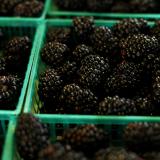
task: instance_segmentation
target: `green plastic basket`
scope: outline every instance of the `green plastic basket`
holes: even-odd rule
[[[44,0],[44,6],[43,10],[41,14],[41,16],[37,17],[22,17],[8,16],[10,17],[4,16],[5,17],[1,16],[0,17],[0,21],[9,21],[13,23],[16,21],[24,23],[22,22],[37,22],[38,23],[44,19],[45,19],[50,3],[50,0]]]
[[[24,99],[25,97],[28,84],[29,80],[30,74],[31,71],[34,58],[36,47],[38,43],[37,42],[38,40],[39,30],[36,23],[26,23],[28,22],[21,23],[17,21],[14,22],[16,23],[12,23],[5,21],[0,21],[0,28],[5,31],[5,35],[6,34],[8,38],[10,38],[14,36],[19,36],[26,35],[30,37],[32,41],[32,49],[30,55],[30,57],[28,63],[27,69],[26,71],[20,96],[15,110],[0,110],[0,118],[3,119],[9,119],[13,116],[14,116],[18,115],[21,111],[24,103]]]
[[[64,121],[70,122],[71,123],[75,121],[80,123],[84,122],[85,123],[104,123],[121,124],[138,121],[155,122],[160,122],[160,117],[134,116],[102,116],[82,115],[68,115],[48,114],[41,114],[40,115],[39,110],[41,106],[41,103],[38,96],[38,81],[40,73],[47,67],[44,64],[41,60],[40,51],[43,46],[45,42],[46,33],[49,26],[50,27],[62,27],[71,26],[72,24],[72,20],[62,20],[56,19],[58,20],[50,20],[46,21],[46,24],[42,25],[41,32],[42,33],[40,38],[39,39],[39,46],[37,47],[37,51],[36,56],[34,60],[34,64],[32,70],[30,81],[27,93],[26,100],[24,107],[24,112],[30,112],[34,113],[39,117],[42,119],[49,118],[53,118],[54,116],[55,122],[59,121],[63,122]],[[97,20],[95,24],[100,26],[103,25],[110,27],[117,22],[115,21],[105,21]],[[150,26],[154,24],[150,22]]]
[[[160,17],[160,12],[159,14],[157,13],[158,14],[147,13],[143,14],[145,13],[103,13],[93,12],[77,11],[68,11],[58,10],[58,9],[54,3],[54,0],[50,0],[50,6],[48,12],[48,16],[51,17],[65,17],[69,18],[77,16],[92,16],[98,18],[110,19],[114,19],[131,18],[137,18],[154,19],[159,19]]]

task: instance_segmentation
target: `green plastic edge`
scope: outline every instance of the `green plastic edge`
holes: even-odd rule
[[[132,122],[156,122],[160,122],[160,117],[144,116],[102,116],[82,115],[61,115],[57,114],[53,115],[49,114],[34,114],[38,117],[43,120],[47,122],[51,122],[53,120],[54,122],[70,123],[74,122],[79,123],[92,123],[96,124],[103,123],[122,124]],[[36,72],[37,72],[40,55],[39,55],[43,41],[44,35],[45,37],[45,33],[47,26],[47,25],[62,26],[69,26],[72,24],[72,20],[71,19],[59,20],[61,19],[57,19],[53,20],[46,20],[44,24],[40,26],[42,27],[40,29],[41,31],[41,35],[39,35],[39,45],[37,48],[36,52],[36,56],[34,60],[34,64],[32,69],[31,76],[28,88],[26,99],[24,106],[24,112],[26,113],[31,112],[32,98],[34,91],[34,81],[36,76]],[[116,23],[118,21],[106,21],[98,20],[100,21],[95,21],[96,25],[102,25],[109,26],[109,27]],[[153,22],[149,22],[149,25],[153,25],[154,24]]]
[[[90,12],[82,11],[84,12],[76,11],[62,11],[55,9],[56,7],[54,6],[54,2],[50,1],[50,7],[48,11],[48,16],[52,17],[59,16],[67,17],[80,16],[90,16],[109,18],[114,18],[118,19],[125,18],[137,18],[154,19],[159,19],[160,17],[160,13],[155,14],[149,13],[143,14],[145,13],[104,13]]]
[[[38,29],[36,23],[27,23],[22,25],[28,26],[32,26],[36,28],[35,30],[35,34],[34,36],[32,48],[29,60],[27,67],[26,73],[25,74],[25,78],[23,82],[23,84],[20,95],[18,102],[16,106],[16,109],[12,111],[11,110],[5,111],[7,110],[0,110],[0,118],[3,119],[10,119],[12,115],[13,116],[17,116],[21,111],[25,100],[25,97],[27,89],[28,83],[29,83],[30,73],[32,69],[32,67],[34,60],[34,56],[36,52],[36,47],[38,39]],[[4,22],[1,26],[5,25],[4,26],[8,25],[9,26],[16,26],[21,24],[20,22],[9,25],[9,22],[5,23]]]

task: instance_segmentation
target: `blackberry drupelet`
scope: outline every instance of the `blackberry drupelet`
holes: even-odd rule
[[[130,0],[129,4],[131,7],[131,12],[138,13],[154,13],[158,11],[157,4],[156,0],[140,0],[142,1],[136,0]]]
[[[25,160],[34,160],[38,158],[38,154],[39,152],[50,144],[48,135],[49,135],[48,129],[46,125],[41,123],[40,121],[31,114],[27,114],[29,113],[25,114],[21,114],[18,119],[18,123],[16,129],[16,145],[19,153],[22,159],[23,158]]]
[[[154,37],[153,37],[146,35],[142,34],[138,34],[136,35],[131,35],[121,41],[120,46],[123,57],[128,60],[133,62],[141,62],[144,58],[146,56],[149,54],[153,54],[156,55],[158,53],[159,49],[159,45],[158,40]]]
[[[81,151],[87,155],[92,155],[98,150],[104,148],[108,146],[109,136],[108,138],[108,133],[102,129],[98,128],[94,125],[81,125],[83,126],[78,126],[69,130],[65,132],[64,131],[63,138],[63,142],[67,144],[71,145],[72,148],[78,151]]]
[[[73,27],[75,34],[77,40],[81,42],[85,42],[88,43],[89,37],[93,30],[94,26],[94,21],[93,17],[75,17],[73,20],[73,25],[74,25]]]
[[[159,150],[160,146],[160,136],[159,138],[160,132],[160,124],[158,123],[150,123],[144,122],[146,123],[132,123],[127,125],[124,131],[124,137],[125,143],[127,148],[133,151],[139,152],[154,151]]]
[[[72,40],[71,42],[72,37],[70,36],[72,36],[72,32],[71,28],[50,28],[47,33],[47,41],[50,42],[56,41],[62,43],[69,45],[71,45],[71,44]]]
[[[97,90],[101,85],[104,80],[104,77],[109,74],[110,70],[109,61],[107,58],[105,60],[104,58],[97,55],[89,55],[82,60],[81,65],[79,72],[80,79],[79,80],[80,83],[83,87],[92,89],[93,90]]]
[[[98,111],[97,114],[100,115],[139,115],[138,110],[137,106],[136,106],[134,101],[130,99],[120,98],[119,96],[115,96],[113,97],[107,97],[102,101],[99,103]]]
[[[78,66],[77,67],[77,63],[73,61],[74,62],[66,61],[68,62],[64,63],[64,65],[56,69],[57,74],[60,75],[65,83],[70,83],[74,81],[76,79]]]
[[[147,33],[149,30],[149,28],[147,24],[147,21],[143,19],[124,19],[114,25],[112,29],[114,35],[119,38],[121,39],[129,36],[130,35],[138,34],[143,33]]]
[[[3,109],[14,109],[16,104],[18,100],[18,97],[20,93],[21,84],[21,80],[18,76],[10,75],[2,76],[1,74],[0,79],[0,108]]]
[[[100,0],[87,0],[87,7],[90,11],[99,12],[103,12],[110,11],[110,9],[113,4],[113,0],[101,0],[100,4],[99,1]]]
[[[94,114],[96,111],[97,101],[97,97],[88,89],[83,89],[79,87],[79,86],[73,83],[73,84],[66,85],[63,89],[62,93],[60,97],[61,104],[62,103],[63,103],[65,107],[65,110],[70,114]]]
[[[64,63],[64,60],[65,62],[67,57],[68,59],[69,51],[69,47],[68,49],[67,45],[57,42],[50,42],[46,44],[45,45],[41,53],[42,58],[45,63],[51,66],[57,67]]]
[[[83,60],[82,59],[91,54],[93,54],[93,50],[92,47],[88,46],[84,44],[79,44],[81,45],[77,45],[73,52],[73,57],[76,62],[77,60],[77,63],[79,63]]]
[[[104,84],[104,87],[106,91],[106,93],[108,93],[111,95],[116,95],[116,94],[123,97],[128,97],[133,96],[133,95],[140,86],[142,79],[142,75],[143,71],[139,65],[135,65],[134,63],[130,63],[124,62],[120,64],[114,69],[112,74],[108,77],[106,77],[106,80]]]
[[[143,159],[139,157],[139,156],[132,152],[128,152],[126,149],[119,147],[109,147],[111,148],[101,150],[96,153],[95,156],[94,160],[143,160]]]
[[[39,91],[38,89],[39,96],[42,101],[47,101],[52,102],[52,101],[56,100],[60,93],[64,83],[60,76],[58,75],[57,74],[54,69],[48,69],[43,73],[41,75],[39,81]]]
[[[43,2],[35,0],[33,1],[24,1],[24,2],[17,5],[14,9],[14,15],[16,16],[31,17],[37,17],[41,15],[44,5]]]

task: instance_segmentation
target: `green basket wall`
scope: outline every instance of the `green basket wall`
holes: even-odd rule
[[[72,20],[50,20],[46,21],[46,24],[42,25],[41,36],[39,40],[39,47],[37,47],[37,51],[36,56],[34,60],[34,63],[32,71],[29,85],[27,93],[26,100],[24,107],[24,112],[31,112],[37,115],[38,117],[43,118],[53,118],[53,117],[58,120],[72,122],[76,121],[80,122],[91,123],[104,123],[121,124],[130,122],[141,121],[156,122],[160,122],[160,117],[142,116],[100,116],[94,115],[96,116],[88,115],[69,115],[49,114],[41,114],[40,115],[39,110],[41,107],[41,103],[38,96],[38,85],[39,81],[38,81],[40,73],[43,72],[46,67],[42,61],[41,60],[40,52],[45,42],[46,33],[49,26],[50,27],[62,27],[71,26],[72,24]],[[110,27],[117,22],[115,21],[102,21],[98,20],[100,21],[96,21],[96,25],[104,25]],[[154,23],[150,23],[151,26]]]
[[[30,37],[32,41],[32,50],[31,50],[29,59],[28,64],[25,75],[21,91],[18,102],[17,101],[16,109],[14,110],[0,110],[0,118],[3,119],[9,119],[13,116],[14,116],[18,115],[21,111],[23,106],[24,100],[26,93],[29,80],[30,74],[32,67],[33,61],[38,39],[38,34],[39,36],[37,25],[36,23],[20,23],[16,21],[14,22],[16,23],[10,23],[10,21],[6,22],[8,21],[2,22],[4,21],[0,21],[0,26],[7,36],[9,38],[16,36],[21,36],[26,35]]]
[[[160,13],[158,14],[157,12],[156,14],[150,13],[113,13],[115,12],[111,13],[103,13],[93,12],[77,11],[69,11],[59,10],[54,3],[54,0],[49,0],[50,5],[48,6],[50,6],[48,12],[48,16],[51,17],[67,17],[69,18],[77,16],[92,16],[98,18],[110,19],[114,19],[131,18],[137,18],[154,19],[159,19],[160,17]]]
[[[45,19],[49,6],[50,2],[50,0],[44,0],[44,7],[42,12],[40,16],[38,17],[23,17],[9,16],[0,16],[0,21],[9,21],[13,23],[16,21],[24,23],[22,22],[35,22],[39,23],[41,20]]]

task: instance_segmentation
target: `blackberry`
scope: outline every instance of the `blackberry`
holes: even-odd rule
[[[41,53],[42,58],[45,63],[52,66],[56,66],[56,67],[61,65],[66,59],[68,57],[69,49],[67,46],[67,45],[57,42],[50,42],[46,44],[43,49]]]
[[[7,76],[0,76],[0,108],[3,109],[14,109],[15,106],[17,102],[20,91],[21,85],[21,79],[17,76],[9,75],[5,75]],[[13,108],[10,108],[11,107]]]
[[[156,22],[155,20],[155,24],[151,29],[151,35],[156,37],[160,43],[160,21],[158,19]]]
[[[109,147],[111,148],[101,150],[96,153],[94,160],[144,160],[141,158],[136,154],[135,153],[126,151],[126,149],[119,147]]]
[[[47,41],[50,42],[56,41],[62,43],[69,45],[71,45],[72,40],[71,42],[72,31],[71,28],[50,28],[47,33]]]
[[[138,62],[143,60],[146,55],[150,54],[154,54],[156,55],[159,50],[159,45],[158,40],[154,37],[153,37],[146,35],[142,34],[138,34],[136,35],[128,36],[126,39],[121,41],[120,46],[122,54],[126,60]]]
[[[97,97],[88,89],[83,89],[81,88],[77,85],[73,83],[73,84],[66,85],[63,89],[62,93],[60,97],[61,102],[64,103],[65,108],[67,112],[71,114],[71,113],[78,114],[91,114],[95,113],[97,102]]]
[[[113,33],[116,37],[121,38],[121,39],[129,36],[130,35],[138,34],[143,33],[147,33],[149,28],[147,24],[147,21],[143,19],[124,19],[120,21],[114,25],[112,29]]]
[[[117,96],[113,96],[115,97],[107,97],[102,101],[99,103],[98,112],[99,115],[137,115],[138,109],[137,109],[134,101],[130,99],[121,98]]]
[[[142,79],[142,75],[143,71],[139,65],[135,65],[134,63],[129,63],[125,62],[120,64],[113,70],[113,73],[107,78],[106,79],[105,84],[104,82],[104,87],[106,91],[106,93],[113,95],[117,94],[123,97],[123,96],[126,97],[133,96],[132,94],[134,94],[137,89],[138,87],[139,89]],[[130,92],[131,94],[129,94]]]
[[[16,16],[31,17],[36,17],[40,16],[40,15],[42,12],[44,6],[43,2],[35,0],[33,1],[25,1],[17,5],[14,9],[14,15]]]
[[[6,74],[7,70],[6,58],[2,58],[4,57],[0,58],[0,75],[5,74]]]
[[[61,76],[64,81],[64,82],[69,83],[69,82],[73,82],[76,77],[76,73],[78,68],[77,67],[77,63],[76,62],[72,62],[66,61],[68,62],[64,63],[64,65],[60,67],[56,70],[57,74]]]
[[[128,148],[134,151],[139,152],[143,152],[150,151],[154,150],[155,151],[160,148],[160,136],[159,138],[160,132],[160,124],[158,123],[132,123],[127,125],[124,131],[124,138],[127,148]]]
[[[94,21],[93,17],[76,17],[73,19],[73,23],[74,27],[73,25],[74,30],[77,40],[83,42],[87,42],[88,44],[89,37],[92,31],[93,31],[94,25]]]
[[[21,114],[18,119],[18,123],[16,129],[16,145],[19,153],[22,159],[23,158],[25,160],[33,160],[37,159],[38,155],[39,152],[44,148],[49,145],[48,130],[46,125],[41,123],[40,121],[31,114],[25,113],[27,114]]]
[[[105,60],[104,58],[97,55],[89,55],[82,60],[82,64],[79,71],[80,80],[79,80],[81,85],[86,88],[90,88],[94,90],[95,90],[100,87],[100,86],[104,79],[104,76],[109,74],[108,73],[110,72],[110,68],[108,59],[106,58]]]
[[[87,0],[87,6],[88,10],[96,12],[103,12],[110,11],[111,6],[113,5],[113,0],[101,0],[100,4],[99,1],[100,0]]]
[[[159,160],[160,158],[160,152],[147,152],[145,153],[144,153],[142,157],[146,160]]]
[[[43,73],[41,75],[39,81],[39,88],[38,92],[41,100],[44,101],[49,101],[49,102],[54,100],[58,97],[60,93],[62,88],[63,88],[63,83],[64,83],[60,76],[58,75],[57,74],[54,69],[49,69],[47,70]]]
[[[14,7],[18,4],[22,2],[22,0],[0,0],[0,14],[6,16],[11,15],[13,12]]]
[[[81,125],[83,126],[78,126],[69,130],[65,132],[64,131],[63,138],[63,142],[67,144],[71,145],[72,148],[78,151],[81,151],[87,155],[93,155],[96,151],[105,147],[108,146],[108,133],[106,132],[102,129],[97,128],[95,125]]]
[[[131,8],[131,12],[138,13],[153,13],[157,12],[157,8],[158,10],[157,5],[157,4],[156,0],[140,0],[142,1],[136,0],[130,0],[129,5],[130,3]]]
[[[82,59],[87,56],[91,54],[93,54],[93,50],[92,47],[90,47],[84,44],[81,44],[77,46],[76,47],[73,52],[74,60],[78,61],[76,62],[81,62]]]

